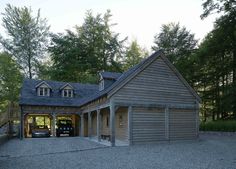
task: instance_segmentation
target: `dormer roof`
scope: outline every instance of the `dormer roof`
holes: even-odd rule
[[[61,89],[59,90],[62,90],[68,86],[72,89],[74,89],[74,88],[71,84],[67,83],[59,88]]]
[[[106,72],[102,71],[104,72],[100,72],[100,75],[102,79],[106,79],[117,80],[122,74],[123,73],[111,72]]]
[[[37,88],[43,85],[43,84],[47,86],[48,88],[52,89],[52,88],[46,81],[42,81],[36,85],[35,88]]]

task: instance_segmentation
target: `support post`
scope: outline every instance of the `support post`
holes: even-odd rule
[[[165,136],[166,140],[169,140],[169,108],[167,105],[165,108]]]
[[[129,106],[128,109],[128,133],[129,133],[128,137],[129,145],[132,145],[132,106]]]
[[[24,114],[22,106],[21,107],[21,112],[20,125],[20,139],[22,140],[24,137]]]
[[[115,146],[115,106],[113,102],[111,100],[110,107],[110,136],[111,146]]]
[[[81,114],[80,117],[80,136],[83,137],[84,137],[84,114]]]
[[[52,118],[52,136],[56,137],[54,136],[56,136],[56,131],[55,127],[56,123],[56,115],[54,112],[52,115],[53,120]]]
[[[91,116],[91,112],[88,112],[88,137],[91,138],[92,132],[92,123]]]
[[[100,109],[98,109],[97,112],[97,136],[99,143],[101,140],[101,134],[100,133],[101,127],[100,123],[101,125],[101,120]]]

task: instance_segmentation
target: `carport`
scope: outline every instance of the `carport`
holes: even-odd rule
[[[72,121],[72,125],[74,129],[74,136],[78,136],[79,135],[80,123],[80,118],[75,108],[51,107],[44,107],[44,109],[40,108],[41,109],[37,109],[37,106],[21,106],[21,134],[21,138],[27,138],[31,137],[31,132],[33,127],[37,125],[45,125],[49,128],[51,135],[52,136],[56,136],[56,133],[57,121],[63,119],[70,120]]]

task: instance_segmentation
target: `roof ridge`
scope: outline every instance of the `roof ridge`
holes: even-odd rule
[[[66,82],[62,81],[52,80],[38,79],[34,79],[24,78],[23,81],[31,81],[40,82],[38,83],[45,81],[45,82],[56,83],[71,84],[76,84],[79,85],[77,84],[82,85],[91,85],[98,86],[98,84],[87,83],[75,82]]]

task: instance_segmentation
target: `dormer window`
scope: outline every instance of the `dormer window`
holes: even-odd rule
[[[62,96],[65,97],[73,97],[73,90],[71,89],[65,89],[63,90],[62,91]]]
[[[60,88],[62,96],[63,97],[70,97],[70,98],[74,97],[74,90],[72,86],[68,83],[66,84]]]
[[[38,95],[41,96],[50,96],[50,89],[46,87],[39,87],[38,90]]]
[[[44,81],[42,81],[42,82],[37,85],[36,84],[37,95],[40,96],[50,96],[51,87]]]
[[[103,72],[105,71],[99,73],[100,77],[99,84],[99,91],[101,91],[109,87],[122,75],[121,73],[109,72]]]

